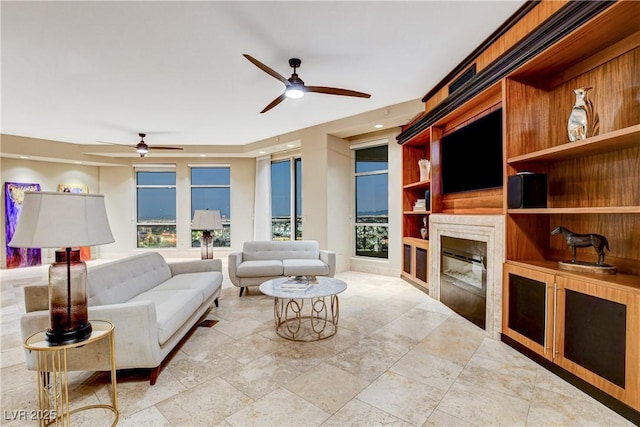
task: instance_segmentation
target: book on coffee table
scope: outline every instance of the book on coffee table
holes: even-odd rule
[[[285,281],[278,284],[277,287],[279,290],[286,291],[305,291],[311,287],[311,283],[306,279],[295,277],[290,277]]]

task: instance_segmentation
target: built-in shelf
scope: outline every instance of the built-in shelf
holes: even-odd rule
[[[415,246],[424,247],[428,248],[429,244],[429,240],[419,238],[411,237],[405,237],[402,239],[403,243],[410,244]]]
[[[430,180],[423,180],[425,181],[420,181],[409,184],[403,186],[404,189],[415,189],[424,188],[429,186],[431,182]]]
[[[431,211],[404,211],[403,214],[410,215],[427,215],[431,213]]]
[[[637,2],[631,1],[616,2],[616,8],[610,7],[585,25],[563,39],[561,43],[557,43],[511,74],[513,78],[523,81],[530,81],[538,83],[542,86],[553,87],[557,80],[549,78],[571,72],[578,63],[583,73],[590,68],[586,62],[598,57],[598,53],[607,49],[637,32],[639,27],[638,21]],[[569,77],[565,77],[562,81],[566,81]]]
[[[640,214],[640,206],[618,206],[614,207],[582,207],[560,208],[538,208],[508,209],[508,214]]]
[[[598,154],[640,145],[640,125],[635,125],[626,128],[574,142],[569,142],[565,144],[509,158],[507,161],[510,165],[514,166],[520,163],[525,163],[549,161],[556,161],[574,158],[577,156],[584,156]]]

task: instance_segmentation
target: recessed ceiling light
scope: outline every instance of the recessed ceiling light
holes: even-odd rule
[[[198,156],[203,157],[207,157],[207,154],[201,154]]]
[[[290,148],[296,147],[295,146],[295,144],[287,144],[286,146]]]
[[[29,159],[29,157],[27,156],[19,156],[20,159]]]
[[[75,164],[82,164],[82,162],[80,161],[74,161]]]
[[[259,151],[259,154],[266,154],[266,151]]]
[[[383,125],[381,124],[375,124],[373,127],[377,129],[383,128]]]

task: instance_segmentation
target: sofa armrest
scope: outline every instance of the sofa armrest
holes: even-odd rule
[[[24,288],[24,294],[25,310],[27,313],[42,310],[49,310],[49,304],[48,285],[29,285]]]
[[[163,358],[160,351],[156,309],[155,305],[152,301],[142,300],[115,304],[89,307],[89,319],[104,320],[110,321],[114,326],[115,330],[116,360],[118,369],[135,368],[153,368],[159,365]]]
[[[209,259],[205,260],[201,260],[185,261],[170,263],[168,263],[172,276],[180,274],[201,272],[214,271],[222,272],[222,264],[221,259]]]
[[[320,250],[319,252],[320,256],[320,260],[327,264],[329,266],[330,270],[329,274],[327,275],[330,277],[334,277],[336,269],[336,254],[334,251],[324,250]]]
[[[243,259],[243,254],[240,250],[236,252],[232,252],[228,257],[228,272],[230,280],[234,285],[239,287],[240,283],[238,278],[236,274],[238,266],[242,263]]]
[[[154,368],[162,362],[158,338],[155,304],[150,301],[136,301],[119,304],[88,307],[89,320],[108,320],[114,325],[117,369],[138,368]],[[87,346],[87,350],[69,352],[68,371],[79,370],[104,370],[105,367],[93,353],[92,346]],[[48,310],[28,313],[20,318],[21,332],[23,340],[35,333],[49,327],[49,312]],[[27,368],[35,370],[35,359],[32,353],[25,350]]]

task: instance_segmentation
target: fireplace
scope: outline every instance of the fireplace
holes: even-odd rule
[[[440,301],[486,331],[492,338],[499,339],[502,323],[502,267],[504,262],[505,244],[505,224],[503,215],[459,215],[433,214],[429,217],[430,254],[429,263],[429,296]]]
[[[446,236],[441,236],[441,252],[440,301],[461,315],[484,330],[486,325],[486,243],[477,241]]]

